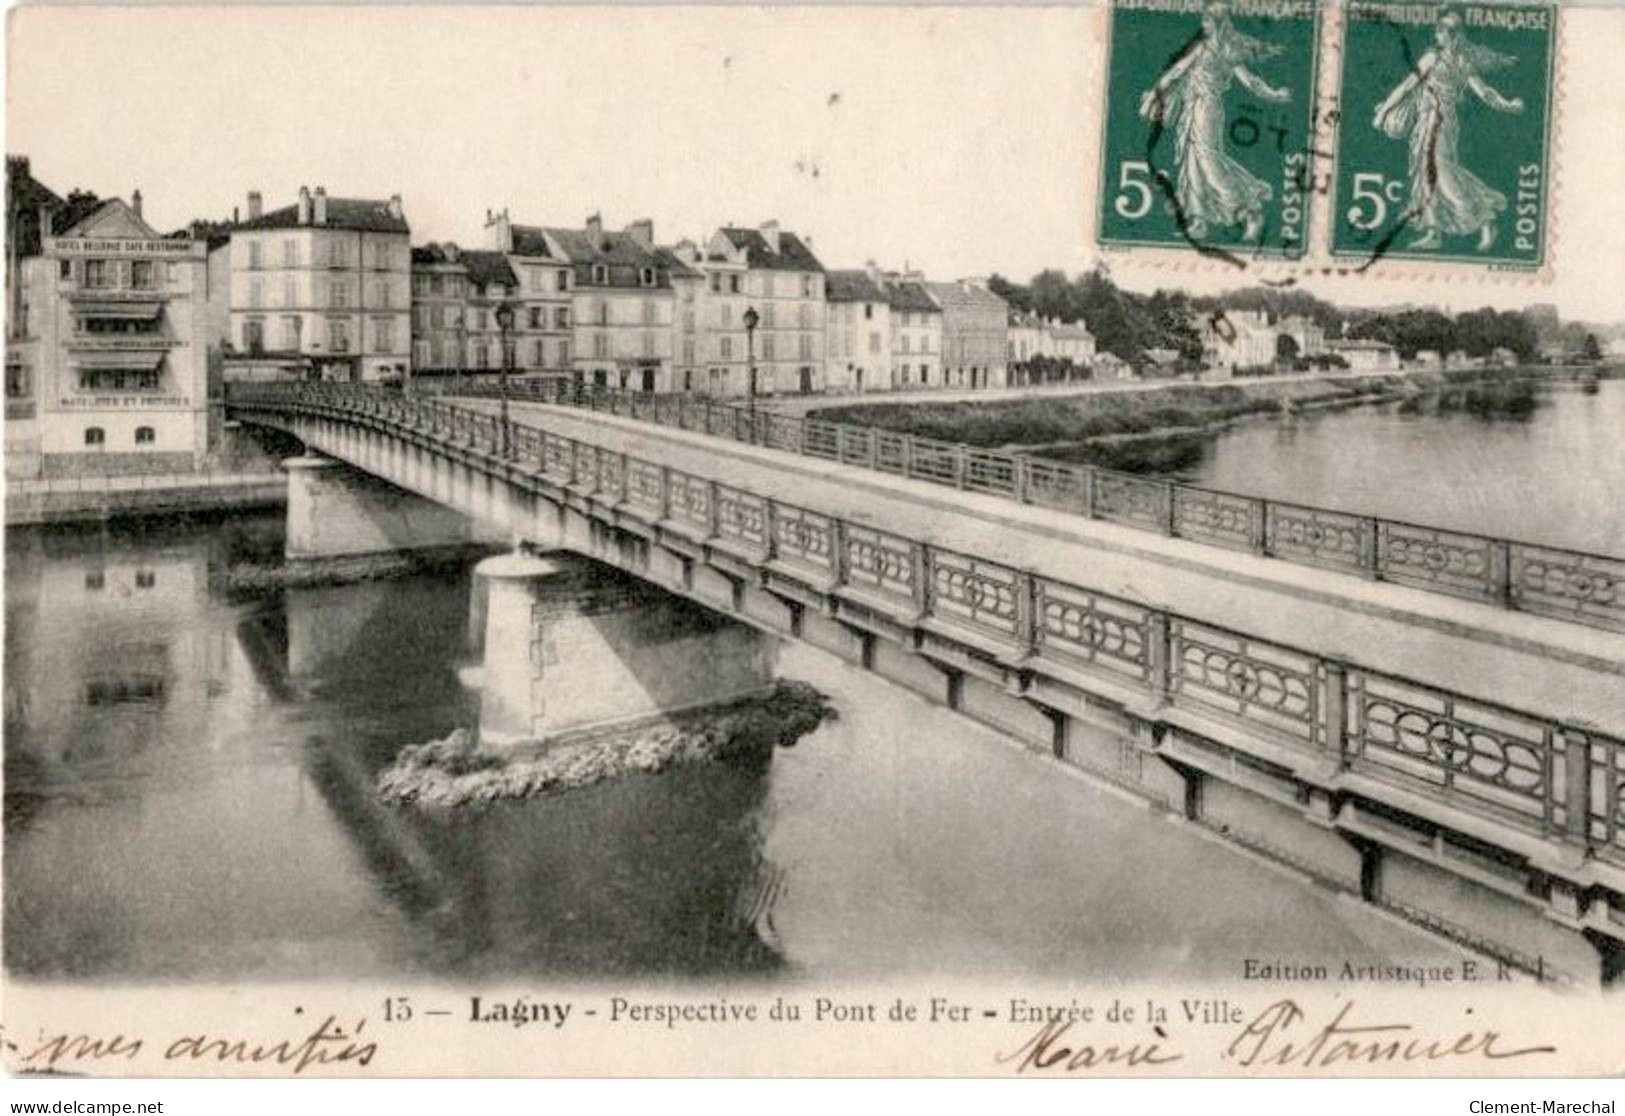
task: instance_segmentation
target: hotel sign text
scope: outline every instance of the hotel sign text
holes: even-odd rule
[[[188,239],[105,239],[83,238],[53,238],[46,241],[46,254],[53,256],[163,256],[167,257],[203,255],[204,246],[201,242]]]

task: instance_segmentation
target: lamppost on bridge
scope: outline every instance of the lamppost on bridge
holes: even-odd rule
[[[752,438],[755,438],[756,419],[757,374],[754,351],[754,332],[760,322],[760,315],[753,305],[744,310],[743,321],[747,335],[748,397],[748,405],[751,427]]]
[[[509,377],[515,361],[513,330],[516,317],[516,310],[512,299],[506,299],[495,309],[495,317],[501,333],[502,361],[499,376],[500,414],[500,452],[504,459],[510,458],[512,444],[509,411]]]

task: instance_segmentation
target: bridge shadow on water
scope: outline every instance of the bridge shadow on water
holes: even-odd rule
[[[478,718],[478,698],[462,686],[447,647],[466,645],[467,574],[452,593],[434,578],[278,594],[239,625],[239,640],[266,692],[298,705],[314,727],[301,748],[300,766],[366,870],[376,894],[408,923],[406,968],[448,974],[555,973],[709,975],[761,972],[784,963],[773,942],[772,907],[783,874],[763,858],[760,819],[771,757],[754,764],[715,764],[628,775],[563,793],[449,811],[385,803],[376,793],[376,778],[402,747],[439,737]]]

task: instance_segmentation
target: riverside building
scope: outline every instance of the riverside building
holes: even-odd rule
[[[184,235],[162,236],[143,220],[140,190],[127,201],[78,195],[65,202],[41,187],[27,242],[14,241],[9,262],[13,316],[8,337],[7,474],[11,477],[60,477],[192,472],[201,467],[219,431],[211,416],[210,328],[207,243]],[[26,231],[14,220],[10,232]]]

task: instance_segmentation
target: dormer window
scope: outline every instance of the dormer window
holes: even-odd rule
[[[640,272],[640,281],[643,286],[655,286],[655,273],[653,269],[649,268],[643,268]]]
[[[608,274],[606,265],[593,265],[592,274],[593,282],[599,285],[603,285],[607,283],[607,278]]]

